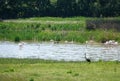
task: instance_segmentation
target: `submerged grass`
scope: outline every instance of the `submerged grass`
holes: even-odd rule
[[[120,66],[119,62],[101,62],[103,61],[97,62],[93,62],[89,64],[90,63],[84,62],[73,62],[55,61],[48,61],[36,59],[5,59],[1,58],[0,61],[0,81],[119,81],[120,73]]]

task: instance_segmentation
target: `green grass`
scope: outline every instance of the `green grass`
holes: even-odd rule
[[[67,17],[67,18],[62,18],[62,17],[33,17],[33,18],[24,18],[24,19],[22,19],[20,18],[20,19],[17,19],[17,20],[19,20],[19,21],[33,20],[34,21],[35,20],[35,21],[38,21],[39,20],[39,21],[85,21],[86,19],[88,19],[87,17]],[[11,19],[14,20],[14,19]],[[16,20],[16,19],[15,20]]]
[[[85,28],[86,26],[85,21],[88,19],[97,19],[95,18],[78,17],[68,18],[50,17],[37,17],[32,18],[21,19],[9,20],[5,20],[4,22],[0,22],[0,40],[3,40],[16,41],[16,37],[17,38],[21,41],[50,41],[51,39],[56,40],[58,40],[62,42],[68,40],[68,41],[72,41],[73,40],[74,42],[83,43],[87,40],[90,40],[91,37],[93,37],[95,41],[100,42],[105,39],[110,40],[108,39],[119,41],[120,43],[120,33],[118,32],[113,31],[109,30],[110,31],[105,31],[101,29],[93,31],[89,31]],[[116,17],[118,18],[104,18],[107,19],[120,19],[120,17]]]
[[[84,62],[73,62],[55,61],[48,61],[36,59],[0,59],[0,81],[119,81],[120,77],[120,63],[118,62],[93,62],[89,64],[90,63]]]

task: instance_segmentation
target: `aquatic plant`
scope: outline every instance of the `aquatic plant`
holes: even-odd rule
[[[85,43],[86,40],[90,40],[90,36],[91,37],[93,36],[95,41],[100,42],[102,42],[111,39],[111,40],[115,40],[119,42],[120,42],[120,36],[119,38],[120,33],[113,30],[109,30],[105,31],[104,29],[97,29],[93,31],[86,30],[86,24],[85,20],[90,19],[95,19],[93,18],[78,17],[70,18],[53,18],[46,17],[42,18],[37,18],[19,19],[7,22],[0,22],[0,40],[9,40],[18,42],[23,40],[24,41],[50,41],[52,39],[59,41],[72,41],[80,43]],[[27,20],[31,20],[31,22],[25,22]],[[37,20],[36,21],[38,22],[32,22],[33,21]],[[47,22],[50,21],[52,22]]]

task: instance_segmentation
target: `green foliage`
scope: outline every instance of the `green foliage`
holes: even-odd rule
[[[120,16],[119,8],[120,4],[120,0],[28,0],[0,0],[0,19],[8,19],[19,18],[36,17],[52,16],[57,17],[65,17],[82,16],[99,17],[107,17],[116,16]]]
[[[15,37],[15,41],[14,39],[15,42],[20,42],[20,37],[19,36]]]
[[[34,81],[34,79],[32,78],[28,81]]]
[[[16,71],[12,68],[5,70],[3,71],[5,72],[14,72]]]
[[[67,71],[67,74],[72,74],[72,73],[71,69],[70,71]]]
[[[79,76],[79,73],[75,73],[74,76]]]
[[[100,22],[105,22],[110,19],[111,20],[115,19],[117,21],[110,21],[110,23],[118,23],[119,25],[119,17],[117,18],[110,18],[104,19],[105,21],[96,21],[96,18],[87,18],[83,17],[65,18],[55,18],[45,17],[43,18],[31,18],[23,19],[9,20],[9,22],[0,22],[0,40],[9,40],[17,42],[22,41],[50,41],[51,39],[62,42],[66,41],[66,40],[70,42],[72,41],[80,43],[85,43],[86,40],[90,40],[92,36],[93,37],[95,41],[99,42],[103,42],[107,40],[113,40],[120,41],[120,36],[119,38],[120,33],[115,31],[116,30],[107,30],[100,28],[93,31],[94,30],[90,31],[86,30],[85,20],[89,19],[94,21],[95,20],[97,24],[102,23]],[[30,23],[28,22],[29,20],[30,22]],[[39,20],[39,24],[38,22]]]
[[[10,69],[10,72],[14,72],[15,70],[14,69]]]

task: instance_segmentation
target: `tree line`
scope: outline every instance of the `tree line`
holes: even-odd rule
[[[15,18],[19,18],[34,17],[47,16],[64,17],[81,16],[94,17],[109,17],[120,16],[120,0],[0,0],[0,18],[4,19]]]

